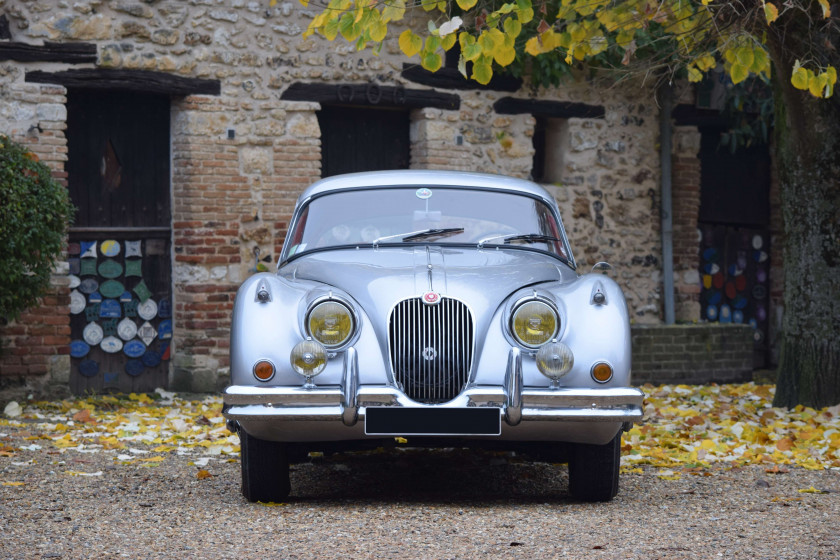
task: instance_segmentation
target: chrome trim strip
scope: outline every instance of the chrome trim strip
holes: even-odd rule
[[[507,423],[512,426],[518,425],[522,419],[522,392],[523,378],[521,354],[518,348],[511,348],[508,359],[508,363],[505,375],[506,403],[505,410],[505,418]]]
[[[342,419],[345,426],[352,426],[357,422],[358,416],[357,390],[358,386],[358,358],[357,353],[354,347],[349,347],[346,351],[344,357],[343,392],[342,405],[343,409],[342,414]]]

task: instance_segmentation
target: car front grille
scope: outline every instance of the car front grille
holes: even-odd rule
[[[468,381],[473,358],[474,330],[471,312],[461,301],[443,297],[437,304],[427,305],[419,298],[411,298],[398,303],[392,312],[389,325],[390,358],[395,379],[407,396],[413,400],[424,403],[442,403],[452,400],[464,389]]]

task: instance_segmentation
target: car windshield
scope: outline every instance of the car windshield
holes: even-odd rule
[[[475,189],[413,186],[337,191],[314,198],[301,213],[285,246],[282,260],[307,251],[339,246],[384,245],[411,243],[456,244],[471,244],[488,246],[528,247],[548,251],[570,262],[568,245],[562,228],[547,205],[530,196],[507,192]],[[512,241],[507,238],[521,236],[526,238]]]

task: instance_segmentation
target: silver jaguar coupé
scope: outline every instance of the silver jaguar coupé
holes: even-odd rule
[[[331,452],[393,445],[490,448],[519,451],[553,461],[568,460],[570,494],[589,501],[609,501],[618,491],[621,432],[642,418],[643,392],[630,386],[631,348],[627,307],[619,286],[603,273],[578,274],[555,201],[545,190],[531,182],[493,175],[435,171],[386,171],[329,177],[312,185],[299,198],[275,274],[258,273],[243,283],[236,298],[231,331],[231,384],[224,392],[224,411],[229,427],[241,436],[242,493],[250,501],[279,501],[290,493],[289,463],[304,460],[310,451]]]

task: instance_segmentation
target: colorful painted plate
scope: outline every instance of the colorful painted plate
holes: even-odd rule
[[[125,257],[138,257],[142,256],[141,247],[141,240],[135,241],[125,241]]]
[[[104,352],[111,353],[111,354],[119,352],[123,349],[123,342],[118,338],[114,336],[108,336],[101,341],[100,346]]]
[[[99,285],[98,281],[94,278],[86,278],[80,281],[79,291],[85,294],[92,294],[98,290]]]
[[[108,259],[99,264],[98,268],[98,272],[101,277],[112,279],[121,276],[123,272],[123,268],[121,264],[111,259]]]
[[[732,306],[736,309],[742,310],[746,307],[748,303],[748,299],[742,295],[738,295],[733,301]]]
[[[77,315],[83,312],[85,308],[86,304],[86,300],[85,296],[78,291],[74,289],[70,294],[70,308],[71,314]]]
[[[117,326],[117,333],[124,341],[128,341],[132,339],[136,336],[137,332],[137,326],[134,321],[128,318],[123,318]]]
[[[90,350],[90,346],[85,342],[81,340],[75,340],[70,343],[70,353],[71,357],[76,358],[81,358],[87,355]]]
[[[727,304],[723,304],[720,309],[719,318],[719,323],[731,323],[732,319],[731,312],[731,308]]]
[[[90,294],[88,299],[90,303],[101,303],[103,299],[101,293],[97,292],[99,291],[95,291],[91,293]]]
[[[134,359],[130,360],[127,360],[124,367],[126,373],[131,376],[138,376],[144,371],[145,367],[142,361],[138,359]]]
[[[69,274],[69,288],[72,289],[78,288],[81,282],[81,281],[79,277],[75,275],[71,274],[70,276]]]
[[[161,321],[158,327],[158,337],[162,340],[164,340],[172,338],[172,320],[165,320]]]
[[[735,310],[732,315],[732,319],[733,323],[738,324],[742,324],[744,321],[744,316],[742,311],[740,310]]]
[[[172,314],[171,301],[170,299],[163,299],[159,302],[158,311],[158,316],[165,319],[170,318]]]
[[[84,341],[88,343],[90,346],[94,346],[99,345],[103,338],[103,331],[100,325],[96,323],[90,323],[83,329],[83,335]]]
[[[121,248],[119,243],[115,240],[106,240],[101,243],[100,247],[100,251],[104,256],[108,257],[112,257],[117,256],[120,252]]]
[[[142,359],[143,364],[149,367],[154,367],[160,364],[161,360],[159,355],[155,351],[149,350],[143,354]]]
[[[706,310],[706,316],[707,320],[712,321],[716,321],[718,317],[718,311],[717,307],[713,305],[709,305]]]
[[[137,335],[147,346],[153,342],[157,336],[157,332],[153,326],[146,320],[138,329],[138,333]]]
[[[137,308],[137,312],[140,317],[145,320],[148,321],[152,319],[157,316],[158,311],[158,307],[155,301],[151,299],[147,299],[140,303]]]
[[[120,304],[117,300],[111,299],[107,299],[102,301],[100,308],[100,317],[107,318],[117,318],[121,317],[121,308]]]
[[[762,300],[766,297],[767,291],[765,287],[761,285],[755,285],[752,291],[753,298],[757,300]]]
[[[103,296],[110,298],[117,298],[121,296],[125,290],[123,284],[116,280],[106,280],[100,287],[100,291]]]
[[[138,358],[142,356],[146,351],[146,345],[139,340],[134,339],[127,342],[124,346],[123,350],[126,355],[132,358]]]
[[[89,360],[83,360],[79,365],[79,372],[82,376],[87,377],[92,377],[96,376],[99,372],[99,364],[93,360],[87,359]]]

